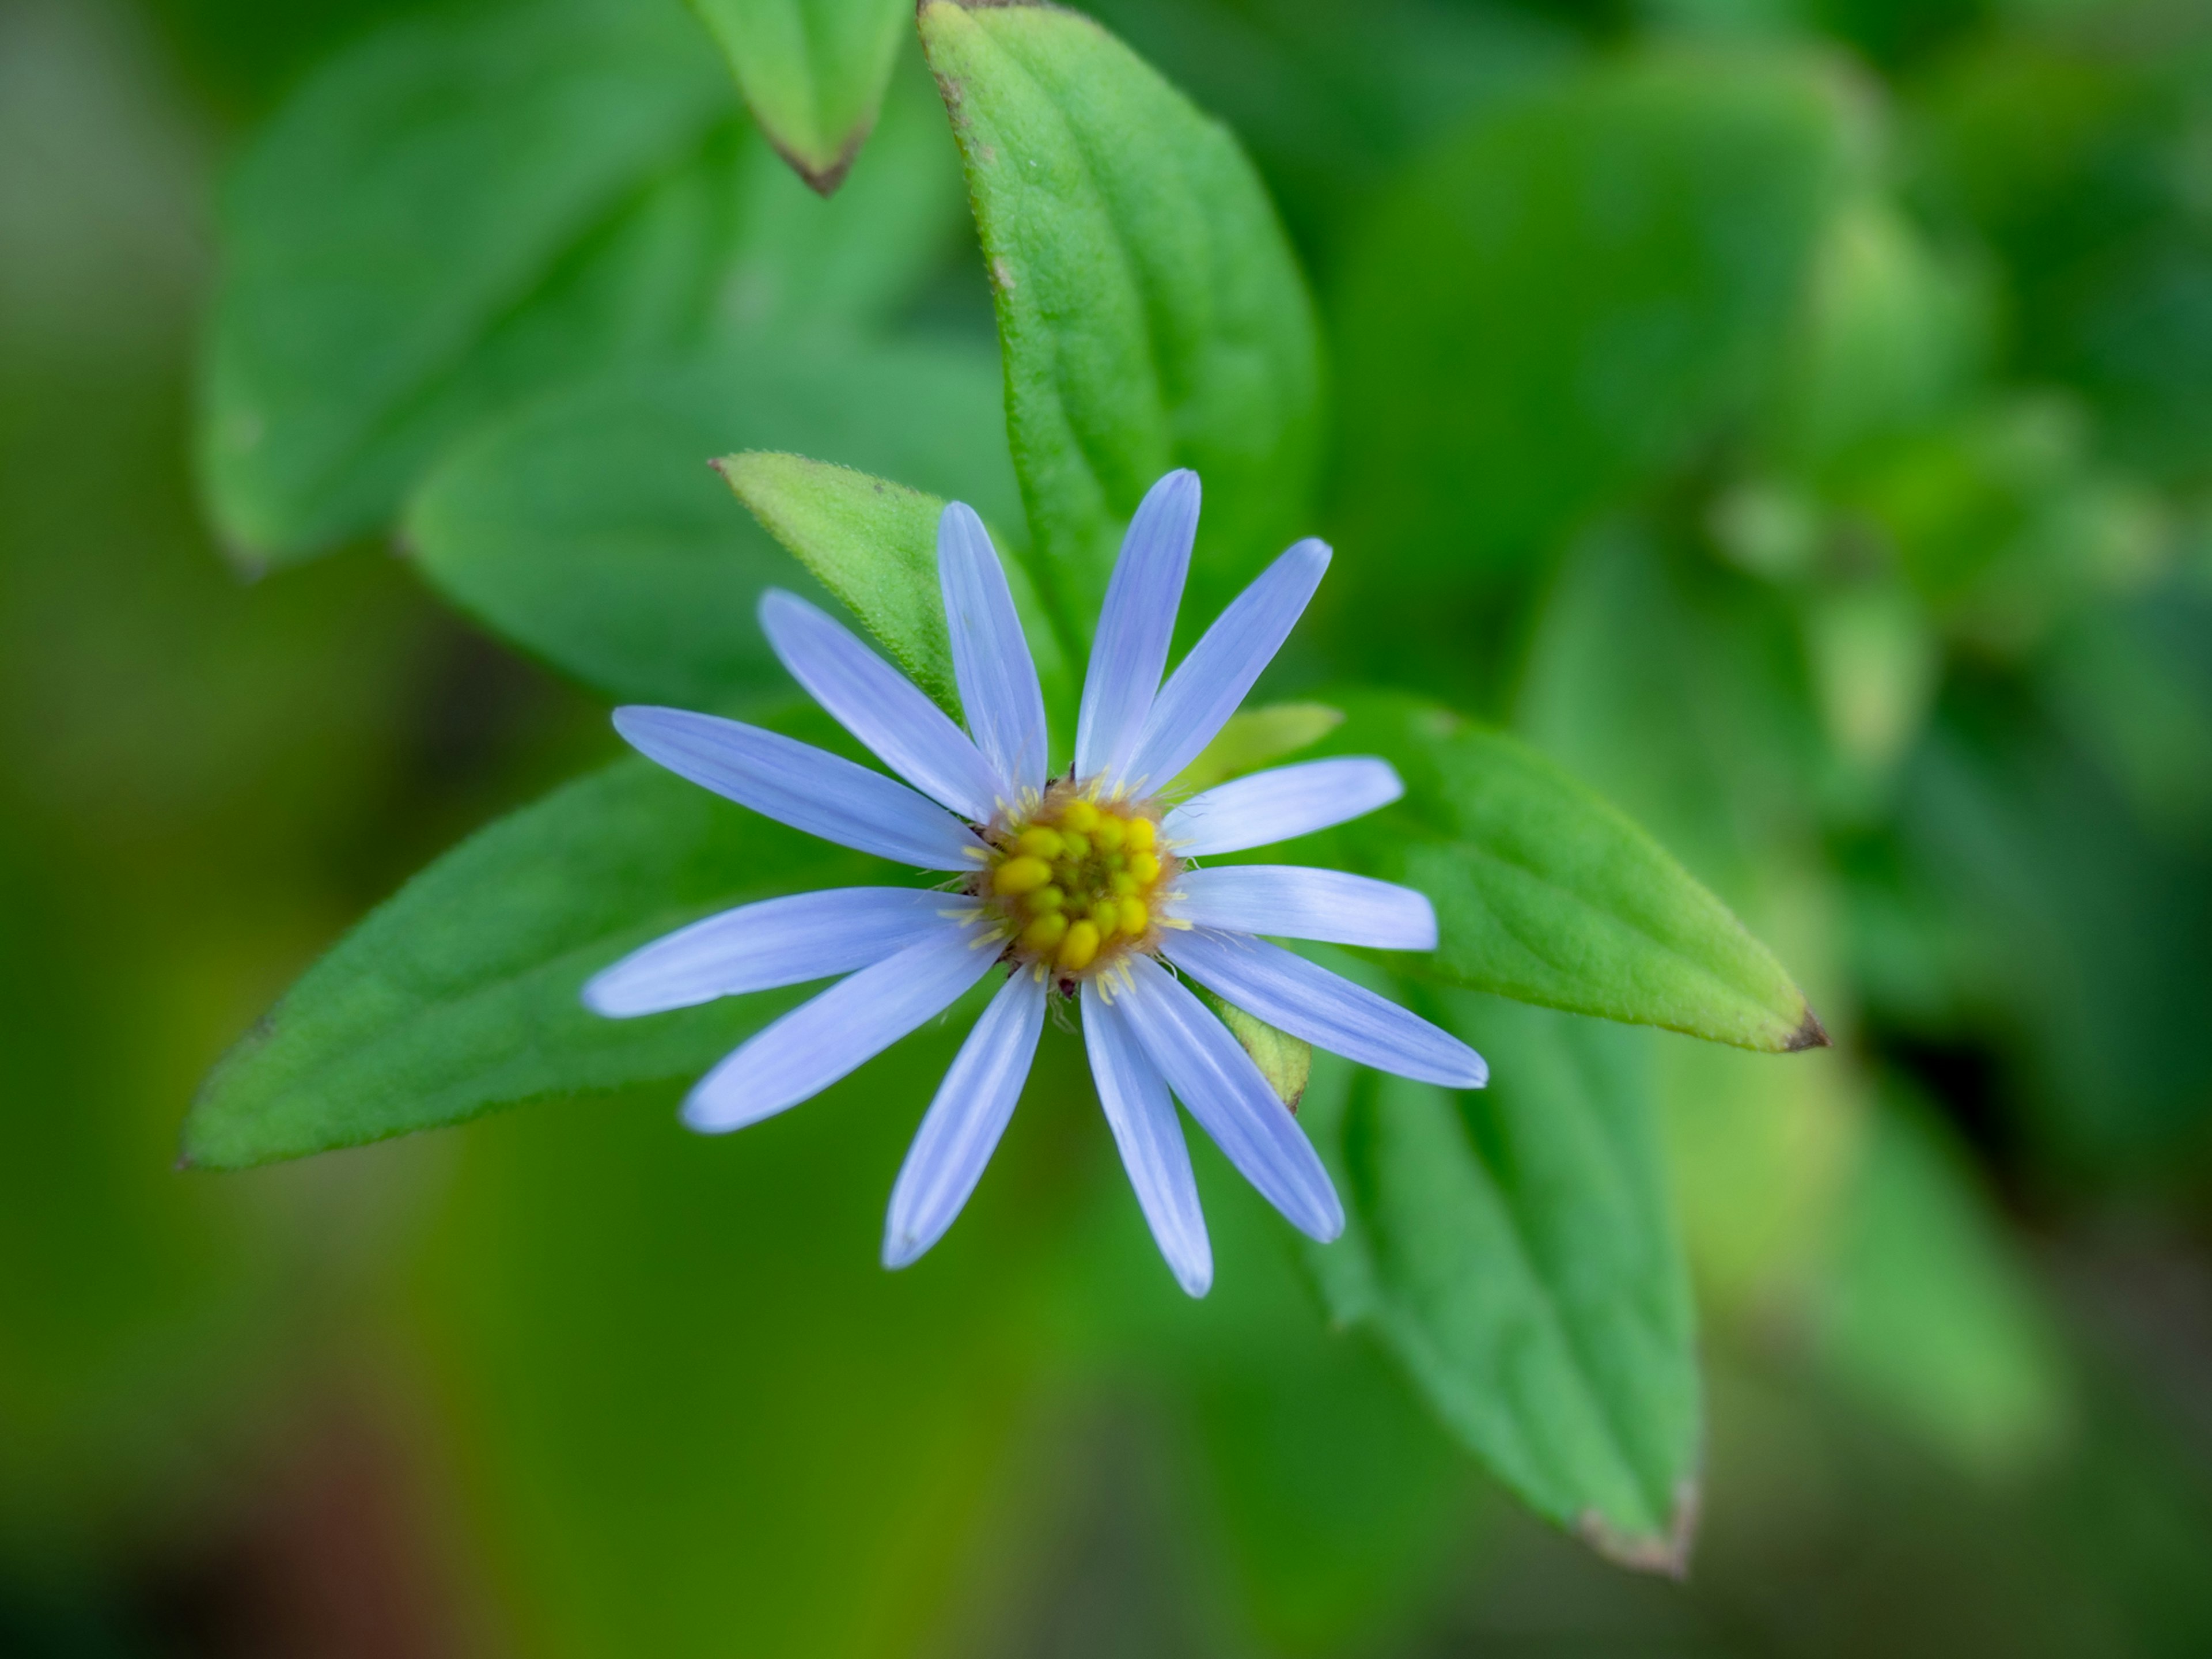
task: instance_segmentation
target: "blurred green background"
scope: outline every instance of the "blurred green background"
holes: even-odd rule
[[[1836,1053],[1782,1063],[1660,1038],[1661,1109],[1699,1291],[1709,1391],[1704,1524],[1687,1583],[1632,1576],[1529,1519],[1492,1490],[1363,1337],[1328,1334],[1282,1238],[1208,1152],[1200,1167],[1223,1270],[1208,1301],[1185,1306],[1158,1267],[1079,1077],[1042,1075],[961,1227],[910,1274],[874,1266],[881,1201],[950,1036],[921,1036],[806,1109],[723,1142],[682,1133],[670,1090],[538,1106],[459,1131],[235,1177],[173,1172],[177,1124],[203,1072],[325,945],[437,851],[615,748],[599,703],[457,621],[381,541],[258,581],[237,579],[203,526],[188,465],[193,377],[222,163],[315,64],[409,9],[371,0],[0,0],[0,1653],[9,1655],[2189,1655],[2212,1652],[2212,18],[2202,8],[2051,0],[1673,0],[1548,7],[1415,0],[1120,0],[1091,8],[1244,140],[1271,185],[1322,310],[1334,376],[1322,529],[1344,552],[1285,684],[1361,676],[1419,686],[1524,732],[1641,819],[1789,961],[1839,1040]],[[886,279],[884,336],[988,349],[990,308],[955,191],[921,266]]]

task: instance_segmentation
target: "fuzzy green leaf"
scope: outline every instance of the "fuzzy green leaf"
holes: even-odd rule
[[[934,548],[944,500],[865,473],[795,455],[754,452],[727,456],[716,464],[724,479],[763,526],[854,613],[910,678],[957,719],[961,714]]]
[[[984,354],[921,346],[835,349],[821,341],[803,348],[747,347],[684,367],[603,380],[544,402],[461,445],[427,482],[410,508],[407,532],[430,581],[497,632],[617,697],[717,708],[792,690],[757,626],[755,604],[767,585],[811,589],[804,572],[730,499],[708,464],[736,446],[791,443],[968,499],[987,515],[1018,513],[1018,494],[1006,459],[996,376]],[[872,627],[869,584],[902,568],[896,559],[846,580],[817,560],[809,565]],[[933,517],[929,525],[927,604],[913,613],[944,649],[941,606],[935,592]]]
[[[1335,831],[1346,863],[1425,891],[1437,908],[1441,945],[1430,960],[1436,972],[1469,988],[1604,1018],[1660,1026],[1748,1048],[1785,1052],[1826,1043],[1826,1036],[1789,973],[1721,902],[1635,823],[1519,740],[1411,700],[1369,695],[1345,701],[1351,718],[1327,744],[1335,753],[1379,753],[1396,765],[1407,787],[1403,801]]]
[[[630,760],[576,782],[481,832],[425,869],[333,948],[219,1064],[201,1088],[184,1129],[184,1157],[193,1164],[235,1169],[464,1121],[501,1105],[695,1074],[790,1000],[788,994],[725,1001],[647,1019],[613,1020],[588,1012],[578,999],[584,979],[632,947],[714,910],[783,892],[896,878],[897,872],[746,812],[642,761]]]
[[[1215,1011],[1255,1064],[1276,1095],[1295,1115],[1309,1085],[1313,1062],[1312,1045],[1277,1029],[1244,1010],[1200,988],[1201,1000]]]
[[[1310,304],[1286,240],[1255,173],[1226,130],[1200,114],[1145,63],[1085,16],[1043,5],[975,6],[927,0],[919,21],[961,148],[998,308],[1011,437],[1048,599],[1074,636],[1087,639],[1127,519],[1152,483],[1178,464],[1199,470],[1207,493],[1186,615],[1200,623],[1300,527],[1318,429],[1318,347]]]
[[[1334,1317],[1372,1328],[1454,1433],[1534,1508],[1626,1565],[1680,1573],[1686,1559],[1698,1498],[1700,1405],[1689,1279],[1669,1208],[1648,1074],[1648,1036],[1589,1021],[1454,991],[1428,1012],[1487,1052],[1495,1079],[1490,1089],[1460,1095],[1357,1069],[1331,1056],[1319,1060],[1303,1121],[1334,1174],[1348,1212],[1345,1237],[1306,1253]]]
[[[751,453],[727,457],[716,465],[732,489],[767,529],[840,599],[915,682],[957,720],[961,714],[936,560],[937,529],[945,501],[879,478],[796,455]],[[1005,538],[993,532],[1043,691],[1054,733],[1060,737],[1072,716],[1073,684],[1065,654],[1020,561],[1011,556]]]
[[[873,123],[910,10],[907,0],[691,0],[722,48],[757,122],[799,175],[824,196],[837,189]]]

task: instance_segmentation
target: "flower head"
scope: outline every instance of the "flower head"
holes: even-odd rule
[[[943,1236],[974,1188],[1015,1107],[1053,998],[1077,1003],[1097,1093],[1149,1225],[1183,1289],[1202,1296],[1212,1281],[1211,1252],[1173,1097],[1293,1225],[1322,1241],[1341,1232],[1343,1210],[1318,1157],[1249,1055],[1178,975],[1297,1037],[1376,1068],[1453,1087],[1481,1087],[1487,1070],[1475,1051],[1426,1021],[1261,938],[1265,935],[1392,949],[1432,949],[1436,917],[1421,894],[1359,876],[1297,866],[1197,867],[1194,860],[1264,845],[1344,822],[1398,799],[1403,786],[1378,758],[1324,758],[1251,775],[1176,803],[1164,792],[1227,721],[1303,612],[1330,559],[1322,542],[1298,542],[1234,601],[1162,684],[1199,515],[1199,478],[1177,471],[1156,483],[1133,520],[1106,596],[1081,700],[1073,765],[1051,776],[1042,692],[1002,567],[977,515],[956,501],[940,520],[938,565],[966,731],[830,617],[791,594],[770,591],[760,605],[763,630],[793,677],[860,741],[914,787],[775,732],[680,709],[625,707],[614,718],[625,739],[669,769],[781,822],[835,842],[955,877],[955,890],[842,889],[774,899],[713,916],[642,948],[590,981],[584,1000],[603,1015],[640,1015],[836,975],[847,976],[746,1041],[694,1086],[684,1111],[693,1128],[721,1133],[757,1121],[817,1094],[994,974],[1002,981],[936,1093],[895,1185],[883,1249],[887,1267],[907,1266]]]

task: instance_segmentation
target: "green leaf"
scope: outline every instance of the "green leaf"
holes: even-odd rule
[[[203,1085],[185,1126],[184,1156],[191,1164],[236,1169],[451,1124],[519,1102],[694,1075],[791,1000],[791,994],[722,1002],[651,1018],[615,1021],[587,1012],[578,999],[584,980],[627,950],[708,913],[777,893],[887,878],[896,872],[749,813],[642,761],[629,760],[574,783],[476,835],[421,872],[321,959],[221,1062]]]
[[[736,79],[762,129],[808,185],[825,196],[838,189],[874,121],[910,10],[906,0],[691,0],[726,55]]]
[[[726,457],[716,465],[730,488],[767,529],[857,617],[912,679],[957,720],[961,714],[934,548],[944,500],[862,472],[793,455],[750,452]]]
[[[706,36],[672,0],[557,0],[459,19],[432,19],[376,37],[306,84],[240,162],[223,208],[226,274],[212,324],[200,446],[205,489],[223,533],[254,558],[294,558],[386,522],[405,491],[455,436],[550,386],[737,337],[878,327],[909,296],[962,230],[959,161],[918,56],[893,83],[878,141],[834,204],[813,196],[744,125]]]
[[[726,457],[717,467],[765,527],[842,602],[915,681],[956,720],[961,716],[936,560],[937,526],[945,501],[880,478],[798,456],[757,453]],[[996,539],[1016,608],[1040,677],[1054,737],[1064,738],[1073,717],[1073,682],[1052,623],[1039,603],[1021,561],[1011,556],[1001,534]]]
[[[1379,754],[1396,765],[1408,791],[1401,802],[1334,831],[1346,863],[1425,891],[1437,908],[1441,945],[1429,962],[1436,973],[1473,988],[1608,1019],[1657,1025],[1748,1048],[1785,1052],[1826,1043],[1826,1036],[1789,974],[1718,900],[1632,821],[1518,739],[1410,699],[1365,694],[1345,700],[1350,718],[1328,744],[1334,752]]]
[[[742,140],[729,88],[699,29],[672,0],[552,0],[549,3],[411,21],[374,36],[311,78],[259,134],[229,179],[221,212],[226,269],[211,323],[199,459],[212,509],[223,534],[256,558],[296,556],[377,525],[440,441],[502,399],[625,350],[671,345],[697,335],[711,309]]]
[[[767,143],[749,144],[736,207],[735,250],[719,297],[726,323],[738,331],[778,338],[799,331],[854,331],[877,336],[898,322],[902,311],[951,256],[972,257],[972,238],[957,149],[946,130],[936,90],[917,50],[899,60],[884,100],[878,128],[833,200],[826,201],[803,185]]]
[[[1285,237],[1255,172],[1225,130],[1201,115],[1137,57],[1086,17],[1038,4],[976,7],[927,0],[920,15],[923,41],[959,140],[998,309],[1011,436],[1048,599],[1075,638],[1087,640],[1127,519],[1154,480],[1179,464],[1200,471],[1207,495],[1185,614],[1197,626],[1301,526],[1318,432],[1318,347],[1309,301]]]
[[[708,463],[734,447],[789,443],[966,499],[988,517],[1019,513],[1016,488],[1006,459],[996,378],[986,353],[920,346],[836,347],[820,341],[802,347],[747,346],[681,367],[614,376],[542,401],[455,448],[411,502],[406,530],[426,576],[447,596],[498,632],[616,697],[714,708],[791,690],[759,630],[753,611],[761,589],[774,583],[811,590],[804,572],[731,500]],[[942,629],[930,523],[927,617]],[[855,593],[833,578],[828,585],[849,602]]]
[[[1345,491],[1355,543],[1389,551],[1377,572],[1520,568],[1549,553],[1571,526],[1662,469],[1686,459],[1729,416],[1747,412],[1778,368],[1816,240],[1848,173],[1850,111],[1839,78],[1800,58],[1686,54],[1618,59],[1490,109],[1413,173],[1357,241],[1343,286]]]
[[[1201,988],[1200,997],[1221,1018],[1281,1101],[1295,1115],[1308,1086],[1313,1061],[1312,1045],[1282,1031]]]
[[[1212,741],[1170,785],[1168,793],[1196,793],[1225,780],[1268,766],[1321,740],[1344,721],[1342,711],[1316,702],[1285,702],[1243,710],[1231,716]]]
[[[2189,180],[2203,73],[2202,29],[2193,24],[2186,37],[2148,38],[2087,52],[2065,36],[2021,29],[1966,54],[1916,101],[1917,173],[1940,223],[1959,226],[2003,273],[2008,368],[2032,385],[2066,384],[2095,404],[2100,453],[2177,483],[2200,477],[2212,424],[2200,392],[2212,369],[2212,319],[2183,297],[2203,292],[2212,264]]]
[[[1700,1407],[1688,1276],[1669,1210],[1649,1083],[1649,1037],[1583,1018],[1448,992],[1439,1011],[1446,1025],[1486,1051],[1496,1079],[1488,1090],[1457,1095],[1321,1058],[1303,1119],[1347,1205],[1347,1231],[1334,1245],[1304,1247],[1334,1316],[1375,1330],[1449,1427],[1532,1507],[1626,1565],[1680,1573],[1686,1563],[1698,1502]]]

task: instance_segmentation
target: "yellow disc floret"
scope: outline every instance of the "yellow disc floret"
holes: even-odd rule
[[[990,828],[991,859],[972,884],[1016,959],[1063,983],[1091,976],[1152,942],[1160,895],[1178,871],[1176,862],[1162,851],[1155,805],[1149,802],[1099,799],[1064,780],[1053,785],[1031,811]]]

